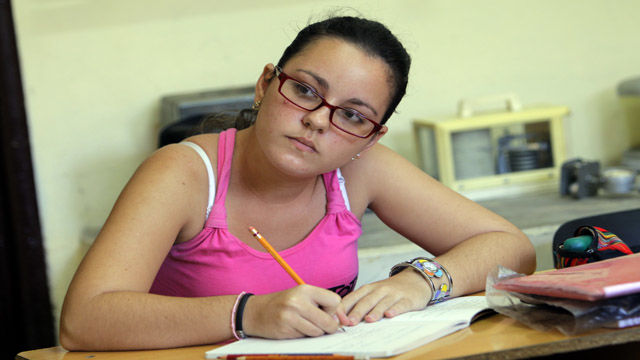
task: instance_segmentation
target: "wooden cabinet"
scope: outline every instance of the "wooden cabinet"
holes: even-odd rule
[[[549,186],[557,186],[562,163],[565,159],[565,147],[563,131],[563,119],[569,112],[568,108],[563,106],[543,106],[527,108],[516,108],[505,111],[470,114],[461,111],[462,116],[440,119],[414,119],[414,128],[421,165],[424,171],[438,179],[444,184],[459,192],[467,193],[482,189],[500,188],[520,191],[544,185]]]

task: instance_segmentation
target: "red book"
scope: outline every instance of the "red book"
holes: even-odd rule
[[[596,300],[616,297],[629,294],[640,293],[640,253],[628,255],[592,263],[509,279],[497,283],[493,286],[497,289],[515,292],[581,300]]]

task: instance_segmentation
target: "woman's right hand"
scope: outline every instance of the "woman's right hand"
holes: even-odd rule
[[[336,332],[339,327],[337,312],[342,311],[341,297],[335,293],[325,289],[309,285],[302,285],[286,290],[269,294],[253,296],[248,299],[243,316],[243,329],[248,336],[279,339],[298,338],[306,336],[317,336]]]

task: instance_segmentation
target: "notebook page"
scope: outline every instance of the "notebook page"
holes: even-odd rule
[[[484,296],[474,296],[454,299],[435,305],[430,306],[424,310],[412,312],[400,315],[392,319],[386,319],[373,323],[362,323],[352,327],[345,327],[345,331],[313,338],[306,338],[286,340],[277,340],[253,338],[242,340],[207,352],[207,358],[213,358],[227,354],[262,354],[266,353],[289,354],[329,353],[378,357],[395,355],[407,351],[468,326],[474,315],[488,307]]]

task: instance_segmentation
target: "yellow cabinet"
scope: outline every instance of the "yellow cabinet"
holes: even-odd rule
[[[557,185],[561,166],[565,158],[565,150],[563,130],[563,119],[569,112],[568,108],[563,106],[553,106],[522,108],[515,106],[506,111],[472,114],[461,105],[460,116],[442,119],[414,119],[414,127],[421,164],[424,171],[438,179],[444,184],[459,192],[467,192],[479,189],[514,187],[526,188],[526,185]]]

